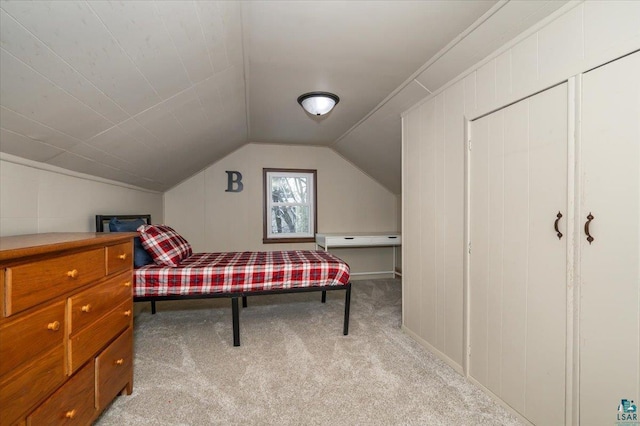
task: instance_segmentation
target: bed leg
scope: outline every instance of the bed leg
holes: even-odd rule
[[[248,306],[247,303],[247,296],[242,296],[242,307],[245,308]]]
[[[321,303],[326,303],[326,291],[324,290],[323,289],[321,299]]]
[[[240,346],[240,342],[239,319],[239,314],[238,297],[232,297],[232,312],[233,334],[233,346]]]
[[[156,302],[152,300],[150,303],[151,303],[151,310],[152,314],[155,314],[156,312]]]
[[[349,323],[350,305],[351,293],[351,285],[349,282],[347,289],[346,288],[345,303],[345,307],[344,326],[343,333],[344,335],[348,335]]]

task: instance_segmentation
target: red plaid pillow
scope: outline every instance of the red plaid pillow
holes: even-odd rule
[[[143,225],[136,229],[140,234],[142,245],[150,254],[157,265],[175,267],[184,259],[192,255],[192,248],[188,242],[174,230],[170,227],[165,225]]]

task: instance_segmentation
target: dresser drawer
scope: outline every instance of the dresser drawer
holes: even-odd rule
[[[5,316],[9,316],[89,283],[105,275],[105,250],[101,248],[85,252],[63,256],[51,259],[8,268],[5,271]]]
[[[104,409],[117,394],[128,385],[127,392],[131,392],[133,374],[133,349],[132,328],[129,328],[96,358],[96,383],[97,389],[96,402],[98,409]]]
[[[64,322],[65,316],[65,302],[61,301],[27,315],[18,317],[14,320],[3,323],[0,327],[0,377],[7,375],[24,363],[50,350],[56,346],[63,348],[65,332]]]
[[[69,341],[69,371],[74,372],[101,349],[106,346],[109,342],[123,330],[132,324],[132,298],[122,303],[117,307],[93,323],[84,328],[80,331],[71,335]]]
[[[69,298],[70,325],[69,326],[70,334],[72,335],[78,332],[83,328],[94,322],[106,314],[116,306],[125,301],[132,298],[131,280],[132,281],[131,273],[124,273],[102,284],[92,287],[77,294]]]
[[[132,243],[124,243],[119,245],[109,246],[106,248],[106,252],[107,274],[111,274],[123,271],[131,270],[133,267],[133,247]]]
[[[95,365],[91,362],[86,364],[83,368],[34,411],[27,419],[27,425],[31,426],[44,425],[88,425],[96,414],[95,399]]]
[[[6,377],[0,385],[0,417],[2,424],[12,424],[25,415],[27,411],[57,388],[66,378],[64,370],[64,348],[60,346],[45,354],[14,375]]]

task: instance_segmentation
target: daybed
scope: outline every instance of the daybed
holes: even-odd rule
[[[151,225],[151,215],[96,215],[96,231],[105,232],[105,223],[109,224],[111,231],[128,231],[139,230],[140,237],[135,240],[134,302],[150,301],[153,315],[156,311],[155,301],[223,297],[231,298],[234,346],[240,346],[238,298],[243,297],[243,307],[247,306],[246,296],[317,291],[322,291],[322,303],[326,302],[326,291],[345,290],[345,302],[343,334],[348,335],[351,286],[349,279],[349,265],[334,255],[325,251],[305,250],[257,252],[192,253],[189,243],[171,228],[163,225]]]

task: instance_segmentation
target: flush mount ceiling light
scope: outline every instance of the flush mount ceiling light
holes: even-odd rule
[[[319,116],[326,114],[332,110],[333,108],[340,100],[338,96],[334,94],[326,92],[309,92],[298,97],[297,102],[310,114]]]

